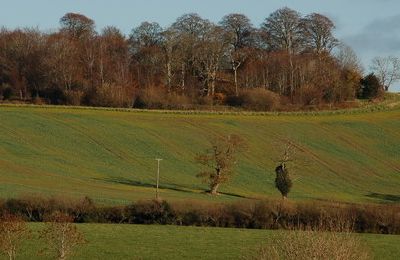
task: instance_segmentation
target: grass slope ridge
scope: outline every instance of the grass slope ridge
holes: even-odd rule
[[[317,199],[356,202],[400,202],[400,109],[393,102],[384,106],[391,109],[370,109],[366,112],[351,113],[289,114],[273,115],[254,114],[250,116],[237,114],[220,115],[207,113],[188,114],[149,112],[143,113],[132,111],[128,113],[117,111],[50,107],[33,108],[29,107],[0,106],[0,197],[13,197],[34,193],[56,196],[81,197],[87,195],[104,204],[126,203],[132,200],[154,197],[154,177],[156,170],[156,156],[164,159],[161,163],[161,197],[170,200],[186,199],[227,201],[239,198],[278,198],[279,194],[274,187],[274,168],[280,152],[278,141],[289,137],[297,145],[299,161],[292,171],[295,179],[293,190],[289,197],[296,199]],[[220,189],[225,194],[215,199],[202,193],[207,187],[194,177],[200,168],[194,162],[194,156],[206,148],[211,137],[229,133],[237,133],[249,141],[249,152],[241,160],[234,180]]]

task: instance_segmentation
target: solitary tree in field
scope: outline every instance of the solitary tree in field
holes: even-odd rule
[[[220,185],[220,184],[228,182],[232,178],[234,166],[237,164],[237,157],[240,152],[245,150],[246,146],[244,139],[237,135],[228,135],[230,136],[215,138],[211,143],[211,147],[203,154],[201,154],[196,157],[196,161],[201,164],[207,167],[207,169],[197,174],[197,177],[203,178],[205,182],[209,184],[210,188],[210,194],[215,195],[219,193],[217,191]]]
[[[82,233],[77,230],[76,226],[72,223],[73,219],[72,217],[66,214],[58,212],[50,219],[50,222],[47,222],[46,227],[41,233],[40,237],[46,241],[50,251],[54,252],[57,258],[57,259],[64,260],[73,254],[75,248],[81,244],[86,243]]]
[[[277,189],[281,192],[283,198],[286,199],[288,194],[289,193],[292,186],[292,181],[290,177],[289,172],[284,163],[283,163],[278,166],[277,166],[275,170],[276,174],[275,185]]]
[[[279,190],[282,195],[283,199],[286,199],[290,191],[292,186],[292,182],[286,163],[292,160],[292,157],[294,149],[293,145],[291,142],[287,142],[287,143],[284,148],[284,152],[280,160],[280,163],[275,169],[276,176],[275,181],[275,187]]]

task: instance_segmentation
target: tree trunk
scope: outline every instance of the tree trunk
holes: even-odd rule
[[[237,69],[234,65],[234,75],[235,91],[235,95],[238,96],[239,96],[238,89],[237,73]]]
[[[172,72],[171,63],[169,60],[167,63],[167,80],[168,92],[171,92],[171,88],[172,76]]]
[[[214,96],[215,94],[215,81],[216,80],[212,79],[211,86],[211,95]]]
[[[218,195],[218,192],[217,192],[219,185],[219,183],[214,183],[216,184],[212,184],[210,192],[211,195]]]
[[[290,90],[289,88],[290,93],[290,97],[293,102],[294,92],[294,67],[293,62],[292,55],[293,54],[289,53],[290,70]]]
[[[182,63],[181,72],[181,89],[184,90],[185,88],[185,63]]]

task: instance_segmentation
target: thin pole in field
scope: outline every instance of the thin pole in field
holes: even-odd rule
[[[157,161],[157,169],[156,184],[156,200],[160,199],[159,198],[159,183],[160,167],[160,161],[164,160],[162,159],[156,159]]]

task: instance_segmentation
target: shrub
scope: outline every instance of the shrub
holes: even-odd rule
[[[128,215],[128,219],[129,223],[140,224],[173,224],[175,219],[175,215],[170,205],[165,201],[152,200],[151,202],[142,201],[127,207]]]
[[[108,83],[97,86],[94,92],[91,96],[87,98],[87,103],[94,106],[111,107],[130,107],[132,103],[132,95],[127,92],[128,88],[119,85],[113,84],[106,84]]]
[[[62,212],[56,212],[50,217],[46,223],[45,229],[41,231],[40,236],[44,240],[45,240],[48,247],[47,249],[59,259],[63,260],[68,258],[68,256],[73,255],[75,248],[85,242],[84,236],[81,232],[77,230],[76,226],[72,223],[74,218]]]
[[[6,213],[0,219],[0,248],[1,252],[7,255],[10,260],[15,259],[19,248],[21,244],[24,240],[28,238],[30,232],[29,231],[25,223],[22,218],[17,216]]]
[[[358,97],[364,99],[373,99],[382,96],[383,92],[383,88],[378,78],[372,73],[361,79],[361,89],[359,90]]]
[[[323,91],[319,88],[312,84],[309,84],[301,86],[301,90],[300,94],[297,98],[299,98],[298,103],[305,106],[314,106],[319,105],[322,101],[323,95]],[[325,99],[329,99],[329,97],[330,93],[328,92],[326,93],[325,94]]]
[[[11,86],[7,84],[5,84],[4,83],[0,85],[0,100],[5,99],[3,100],[8,100],[12,98],[13,94],[13,90]]]
[[[240,107],[243,106],[244,102],[244,99],[242,95],[237,96],[233,95],[226,97],[226,104],[230,106],[236,107]]]
[[[192,106],[191,100],[187,96],[174,93],[168,93],[164,88],[158,87],[149,87],[138,91],[134,100],[133,107],[143,109],[143,108],[152,109],[186,109]]]
[[[254,206],[252,213],[252,217],[251,228],[263,229],[267,229],[274,226],[274,219],[273,214],[270,213],[273,211],[272,205],[274,203],[257,202]]]
[[[347,260],[356,260],[371,259],[369,251],[353,233],[345,233],[325,232],[313,230],[301,231],[284,231],[281,235],[274,236],[266,246],[262,247],[256,259],[264,260],[271,259],[303,260],[314,259]]]
[[[138,108],[157,109],[161,109],[163,108],[165,103],[166,103],[166,98],[167,94],[165,90],[161,88],[151,87],[147,87],[149,88],[139,90],[137,94],[136,95],[133,105],[134,108]]]
[[[164,108],[169,109],[187,109],[193,106],[192,102],[191,102],[190,98],[184,95],[180,95],[175,93],[168,93],[166,99],[167,97],[167,101],[164,105]]]
[[[64,90],[65,101],[67,105],[72,105],[77,106],[81,105],[84,94],[84,92],[80,90]]]
[[[47,104],[46,100],[40,97],[36,96],[32,98],[32,103],[36,105],[45,105]]]
[[[254,88],[252,89],[247,89],[242,92],[239,96],[229,96],[226,100],[227,105],[239,107],[242,107],[248,110],[261,111],[267,111],[276,110],[279,106],[280,100],[279,95],[263,88]]]
[[[165,201],[139,201],[127,206],[117,206],[99,207],[88,197],[78,200],[69,200],[65,199],[45,198],[32,196],[19,199],[9,199],[5,201],[0,201],[0,217],[10,213],[28,221],[44,221],[59,211],[71,217],[73,222],[82,223],[122,223],[145,224],[166,224],[252,228],[275,229],[304,229],[308,227],[315,229],[329,231],[346,231],[350,229],[360,233],[400,234],[400,205],[365,205],[325,202],[297,202],[277,200],[256,201],[246,200],[241,202],[220,204],[194,201],[171,204]]]

